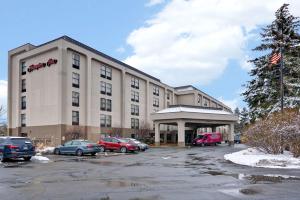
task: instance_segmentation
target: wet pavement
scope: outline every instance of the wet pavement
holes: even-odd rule
[[[0,163],[0,200],[15,200],[66,199],[75,200],[79,199],[96,200],[128,199],[132,200],[187,199],[220,199],[224,200],[229,199],[286,199],[293,200],[300,199],[300,170],[272,169],[255,168],[237,165],[223,159],[223,155],[246,148],[242,145],[231,147],[223,145],[217,147],[181,148],[153,148],[148,151],[135,154],[128,154],[110,153],[83,157],[46,155],[51,161],[47,163],[36,161],[27,162],[19,161],[4,163]]]

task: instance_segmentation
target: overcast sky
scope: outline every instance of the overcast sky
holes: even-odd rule
[[[260,42],[259,29],[274,20],[274,12],[285,2],[290,4],[291,13],[296,16],[300,16],[300,1],[294,0],[287,1],[279,0],[162,0],[76,0],[28,0],[24,1],[10,0],[0,2],[0,23],[1,27],[0,48],[0,104],[6,105],[7,87],[7,51],[28,42],[37,45],[64,35],[67,35],[111,56],[123,61],[160,79],[171,86],[177,86],[191,84],[222,101],[233,108],[245,106],[240,95],[243,90],[242,86],[249,79],[248,72],[252,66],[246,61],[258,55],[250,50]]]

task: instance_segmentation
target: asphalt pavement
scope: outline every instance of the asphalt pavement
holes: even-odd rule
[[[223,145],[218,146],[187,148],[152,148],[145,152],[129,154],[113,153],[102,153],[96,156],[86,156],[82,157],[70,156],[46,155],[50,160],[49,162],[35,161],[27,162],[19,161],[0,163],[0,200],[44,200],[48,199],[79,200],[100,200],[127,199],[131,200],[188,199],[218,200],[237,199],[245,199],[300,200],[300,170],[272,169],[255,168],[237,165],[223,159],[224,154],[244,149],[243,144],[230,147]]]

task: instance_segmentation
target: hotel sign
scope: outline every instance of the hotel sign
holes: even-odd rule
[[[50,67],[52,65],[57,63],[58,62],[57,59],[54,59],[50,58],[46,63],[42,63],[34,64],[30,65],[27,70],[29,72],[31,72],[35,70],[40,70],[38,69],[43,68],[47,66]]]

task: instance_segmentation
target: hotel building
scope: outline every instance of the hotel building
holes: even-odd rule
[[[233,123],[237,120],[230,108],[214,98],[192,86],[172,87],[162,82],[158,79],[73,39],[67,36],[63,36],[54,40],[37,46],[28,44],[13,49],[8,52],[8,121],[9,135],[18,136],[27,136],[35,140],[47,141],[54,145],[63,143],[71,135],[79,131],[82,137],[95,141],[99,140],[101,135],[116,135],[128,137],[134,137],[137,130],[144,126],[154,130],[156,144],[169,141],[177,142],[183,146],[186,142],[185,132],[201,128],[210,131],[232,132]],[[195,115],[193,119],[179,116],[182,114],[188,114],[191,110]],[[185,121],[182,129],[182,120],[194,120],[194,122]],[[168,137],[168,133],[174,131],[173,135]],[[179,136],[179,131],[183,132],[183,136]],[[206,116],[198,118],[201,114]],[[175,113],[180,115],[171,116]],[[178,111],[179,107],[183,109]]]

